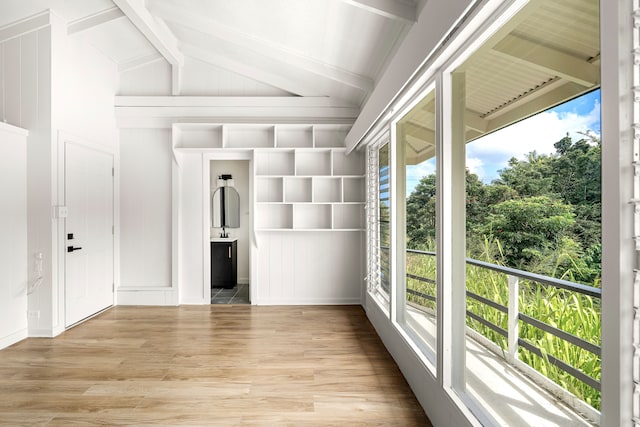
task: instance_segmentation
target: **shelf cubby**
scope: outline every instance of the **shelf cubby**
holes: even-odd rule
[[[331,205],[325,204],[296,204],[294,207],[294,212],[293,229],[331,229]]]
[[[290,175],[294,175],[295,169],[295,159],[293,151],[256,151],[255,155],[256,165],[256,175],[281,175],[285,176]]]
[[[258,177],[256,180],[257,202],[262,203],[276,203],[284,201],[283,194],[283,178],[275,177]]]
[[[324,148],[345,147],[345,139],[350,128],[348,125],[316,125],[314,128],[315,147],[320,148]]]
[[[343,177],[343,202],[348,203],[365,203],[365,182],[364,178],[360,177]]]
[[[174,146],[177,148],[197,148],[201,149],[214,148],[223,148],[223,126],[219,124],[174,124],[173,131]]]
[[[331,175],[331,152],[327,150],[305,150],[301,151],[296,151],[295,161],[296,169],[296,175],[305,176],[323,176]]]
[[[294,202],[312,202],[312,182],[311,178],[295,177],[287,177],[284,179],[285,197],[285,202],[289,203]]]
[[[313,148],[313,128],[310,126],[279,125],[276,126],[276,148]]]
[[[360,151],[353,151],[347,156],[344,151],[333,151],[333,174],[336,176],[347,176],[351,175],[360,176],[365,174],[365,164],[364,153]]]
[[[225,147],[232,148],[274,148],[274,126],[262,125],[229,125],[226,129],[226,136]]]
[[[318,203],[338,203],[342,201],[341,195],[342,191],[340,178],[330,177],[313,177],[313,202]]]
[[[333,228],[337,230],[344,229],[355,229],[359,230],[364,228],[364,210],[362,205],[358,204],[337,204],[333,206]]]
[[[293,206],[290,204],[265,204],[260,206],[259,212],[256,216],[256,229],[293,229]]]

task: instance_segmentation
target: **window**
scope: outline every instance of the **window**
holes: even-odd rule
[[[436,122],[435,89],[431,88],[419,100],[396,124],[396,158],[398,174],[398,185],[395,190],[406,197],[397,198],[399,225],[404,222],[405,231],[399,235],[398,250],[398,268],[404,268],[404,280],[399,280],[397,293],[398,305],[397,320],[412,337],[414,342],[431,363],[435,366],[437,320],[436,305],[437,298],[436,285],[437,188],[436,175]]]
[[[368,147],[367,152],[368,157],[367,178],[368,189],[367,194],[367,219],[368,251],[368,291],[380,305],[389,311],[390,282],[390,185],[389,154],[388,133],[378,139],[378,143]]]

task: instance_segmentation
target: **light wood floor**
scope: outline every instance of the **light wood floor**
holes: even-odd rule
[[[27,339],[0,352],[0,425],[20,426],[135,425],[276,426],[430,426],[429,421],[360,307],[269,307],[212,305],[173,307],[116,307],[52,339]]]

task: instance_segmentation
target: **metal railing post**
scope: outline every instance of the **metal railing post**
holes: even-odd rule
[[[508,325],[507,329],[508,333],[508,355],[515,361],[518,357],[518,346],[519,328],[518,324],[519,316],[519,279],[517,276],[507,275],[508,283]]]

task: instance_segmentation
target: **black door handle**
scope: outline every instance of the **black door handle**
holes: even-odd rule
[[[72,252],[82,249],[82,247],[80,247],[68,246],[67,248],[67,252]]]

